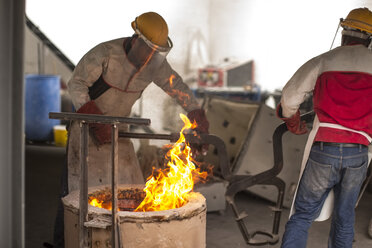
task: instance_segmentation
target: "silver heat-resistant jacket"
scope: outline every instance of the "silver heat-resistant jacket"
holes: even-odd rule
[[[131,64],[126,55],[124,48],[124,42],[129,38],[121,38],[99,44],[84,55],[77,65],[68,84],[68,90],[74,105],[77,110],[86,103],[91,100],[88,93],[91,86],[102,76],[103,80],[111,87],[94,101],[104,115],[113,116],[127,117],[131,114],[131,109],[137,99],[141,97],[143,91],[152,81],[167,93],[167,94],[176,99],[186,112],[200,108],[198,103],[188,86],[183,81],[181,77],[174,71],[165,59],[160,66],[154,66],[150,64],[138,70]],[[89,138],[89,148],[88,171],[89,186],[105,185],[109,185],[111,181],[109,170],[111,159],[110,155],[111,151],[111,144],[106,144],[97,147],[90,136]],[[143,177],[131,141],[127,139],[119,138],[119,183],[134,184],[139,183],[143,183]],[[69,191],[75,190],[79,188],[80,142],[80,129],[77,123],[72,123],[69,133],[68,156],[68,177]],[[126,125],[122,125],[118,128],[121,132],[127,130]]]

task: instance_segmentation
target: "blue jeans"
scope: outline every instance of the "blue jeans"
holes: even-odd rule
[[[335,199],[328,245],[329,248],[351,248],[354,235],[355,206],[360,190],[361,186],[366,176],[368,159],[368,150],[366,146],[354,147],[342,147],[313,145],[302,177],[299,186],[294,206],[295,212],[286,225],[281,248],[301,248],[306,246],[308,231],[312,223],[319,215],[324,202],[331,189],[333,189],[335,194]]]

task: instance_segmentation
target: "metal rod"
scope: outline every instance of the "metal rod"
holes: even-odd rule
[[[88,162],[88,124],[85,122],[80,122],[80,130],[81,134],[80,141],[81,146],[80,147],[80,184],[79,207],[80,211],[79,218],[79,238],[80,248],[88,247],[88,229],[84,225],[85,222],[88,221],[88,198],[87,200],[88,194],[88,170],[87,166]]]
[[[275,177],[270,181],[272,181],[272,185],[276,186],[277,190],[278,188],[278,193],[276,205],[274,211],[274,217],[272,233],[275,235],[278,235],[279,233],[280,222],[283,204],[285,187],[285,182],[281,179],[279,177]]]
[[[51,112],[50,111],[49,116],[50,119],[71,120],[83,121],[89,123],[104,123],[108,124],[119,123],[123,123],[135,125],[150,125],[152,120],[143,118],[119,117],[109,116],[100,115],[73,113],[67,112],[59,113],[55,112]]]
[[[123,132],[119,132],[119,137],[124,138],[129,138],[148,139],[154,139],[165,140],[176,141],[179,139],[179,135],[178,133],[166,134],[160,134],[142,133],[135,133]]]
[[[119,234],[118,231],[117,209],[118,206],[117,201],[117,193],[118,171],[118,129],[116,124],[113,124],[112,126],[111,141],[112,139],[111,154],[111,168],[112,196],[112,241],[111,239],[112,244],[112,248],[119,248],[118,239]]]
[[[333,46],[335,39],[338,33],[338,31],[341,25],[341,23],[343,20],[343,18],[340,18],[340,20],[336,30],[336,32],[332,41],[331,46],[329,50],[331,50]]]

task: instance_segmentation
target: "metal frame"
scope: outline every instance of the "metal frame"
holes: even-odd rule
[[[68,113],[49,113],[49,118],[53,119],[70,120],[79,121],[81,133],[80,168],[80,183],[79,206],[79,247],[84,248],[89,247],[89,243],[88,239],[89,235],[88,230],[84,225],[88,220],[88,156],[89,123],[95,123],[110,124],[112,129],[111,144],[112,142],[111,151],[111,176],[112,184],[111,182],[112,198],[112,227],[111,248],[118,248],[121,243],[119,232],[119,227],[117,213],[117,193],[118,147],[118,140],[119,134],[117,124],[122,123],[137,125],[150,125],[150,119],[137,118],[117,117],[99,115]]]

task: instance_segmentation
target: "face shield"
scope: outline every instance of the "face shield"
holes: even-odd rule
[[[167,47],[162,47],[155,44],[150,41],[143,35],[142,35],[138,29],[136,29],[137,38],[135,40],[132,44],[131,48],[127,55],[128,59],[139,69],[145,66],[153,68],[158,68],[164,61],[167,55],[173,46],[172,42],[168,37]]]

